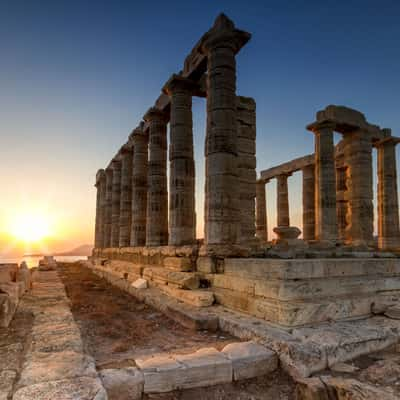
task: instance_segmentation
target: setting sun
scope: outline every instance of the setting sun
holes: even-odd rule
[[[47,217],[43,215],[35,214],[18,214],[10,223],[10,232],[17,240],[21,240],[28,243],[37,242],[43,239],[50,234],[50,223]]]

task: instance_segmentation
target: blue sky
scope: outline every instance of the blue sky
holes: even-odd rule
[[[49,211],[68,224],[68,245],[92,240],[95,193],[93,186],[95,171],[106,165],[159,94],[162,86],[171,74],[180,70],[185,57],[201,35],[210,27],[219,12],[225,12],[239,28],[252,32],[252,39],[238,56],[238,94],[254,97],[257,103],[257,139],[258,171],[313,151],[313,137],[304,127],[314,119],[315,112],[329,104],[342,104],[361,110],[370,122],[391,128],[400,137],[400,1],[290,1],[285,2],[251,1],[122,1],[0,0],[0,144],[2,160],[0,218],[12,207],[20,207],[28,201],[49,205]],[[198,215],[202,215],[203,157],[205,122],[205,99],[194,99],[194,125],[197,175]],[[290,190],[292,220],[297,226],[301,220],[301,176],[297,174],[291,179]],[[270,227],[274,227],[274,183],[268,186]]]

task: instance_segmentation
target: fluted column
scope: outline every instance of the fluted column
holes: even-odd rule
[[[335,124],[321,122],[312,124],[307,128],[315,134],[315,178],[316,182],[315,187],[316,192],[315,197],[316,204],[315,207],[316,226],[315,235],[317,240],[326,241],[336,241],[337,237],[336,202],[336,194],[334,148],[333,136]]]
[[[168,244],[168,203],[167,180],[167,115],[154,107],[149,109],[144,118],[149,124],[149,154],[148,177],[147,210],[147,218],[146,241],[146,246],[160,246]]]
[[[314,164],[312,164],[307,166],[302,169],[302,191],[303,213],[303,240],[315,240],[315,168]]]
[[[111,236],[112,214],[112,200],[113,178],[113,171],[110,165],[105,171],[106,175],[106,183],[105,206],[105,212],[104,235],[104,243],[103,248],[107,248],[111,247]]]
[[[277,223],[278,227],[289,227],[290,225],[289,203],[288,192],[288,178],[289,174],[284,174],[276,176],[277,182]]]
[[[132,143],[128,143],[123,146],[121,150],[121,193],[120,202],[119,235],[119,247],[126,247],[130,246],[131,225],[132,215],[132,187],[133,153],[133,148]]]
[[[112,196],[112,208],[111,231],[111,247],[119,247],[119,227],[120,209],[121,187],[121,160],[113,160],[112,165],[113,173]]]
[[[95,228],[95,248],[103,248],[103,242],[104,230],[103,226],[104,222],[104,218],[103,211],[104,213],[104,208],[103,204],[105,200],[104,198],[105,194],[105,173],[104,169],[99,169],[96,175],[96,182],[95,186],[97,190],[96,201],[96,205]]]
[[[381,250],[391,250],[400,248],[399,213],[397,182],[397,172],[395,146],[399,142],[399,138],[387,137],[376,144],[378,155],[378,245]]]
[[[347,218],[349,223],[346,227],[346,237],[354,246],[364,246],[371,245],[373,240],[373,181],[372,158],[372,140],[368,133],[363,131],[357,131],[344,134],[344,161],[348,167],[347,172],[349,186],[347,190],[348,204],[348,214]]]
[[[148,163],[148,133],[143,131],[143,124],[142,124],[134,130],[129,139],[132,140],[134,149],[133,156],[132,187],[132,214],[131,229],[130,246],[144,246],[146,243],[146,223],[147,201],[147,195]]]
[[[250,37],[246,32],[236,30],[233,23],[226,16],[222,15],[217,18],[213,27],[205,36],[205,40],[202,44],[202,49],[207,55],[207,126],[205,151],[206,161],[205,228],[205,245],[231,245],[238,243],[239,219],[239,184],[237,162],[238,153],[237,144],[236,97],[236,67],[235,54]]]
[[[171,109],[170,114],[170,135],[169,156],[170,168],[169,191],[169,245],[182,245],[194,243],[195,239],[195,169],[193,149],[192,93],[199,88],[196,83],[177,75],[173,75],[169,80],[164,87],[164,91],[170,96],[171,101],[170,105]]]
[[[267,219],[266,202],[266,183],[263,181],[258,181],[256,185],[256,237],[259,238],[262,243],[266,243],[268,240]]]

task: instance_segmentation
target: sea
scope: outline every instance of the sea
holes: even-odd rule
[[[43,256],[26,256],[28,257],[21,256],[23,257],[15,258],[0,258],[0,264],[3,263],[17,263],[19,264],[23,261],[27,262],[28,268],[38,267],[39,260],[43,258]],[[73,262],[81,260],[85,260],[88,258],[85,256],[54,256],[55,260],[61,262]]]

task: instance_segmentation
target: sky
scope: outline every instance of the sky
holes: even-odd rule
[[[0,186],[0,256],[19,246],[10,234],[10,226],[18,215],[42,215],[51,227],[47,240],[40,245],[58,251],[93,241],[95,201],[94,175],[98,169],[105,167],[158,96],[163,85],[172,74],[181,70],[186,56],[203,33],[209,29],[220,12],[226,13],[239,28],[252,33],[252,39],[237,56],[237,94],[255,98],[257,105],[257,171],[262,170],[297,157],[313,152],[313,134],[305,130],[305,126],[314,120],[316,111],[330,104],[345,105],[362,111],[370,122],[393,129],[393,135],[400,135],[400,2],[396,1],[223,1],[151,1],[0,0],[0,139],[1,159]],[[193,103],[195,146],[197,215],[201,221],[203,211],[205,114],[205,99],[195,98]],[[291,223],[301,227],[301,173],[289,178]],[[267,185],[269,229],[275,226],[275,182]]]

